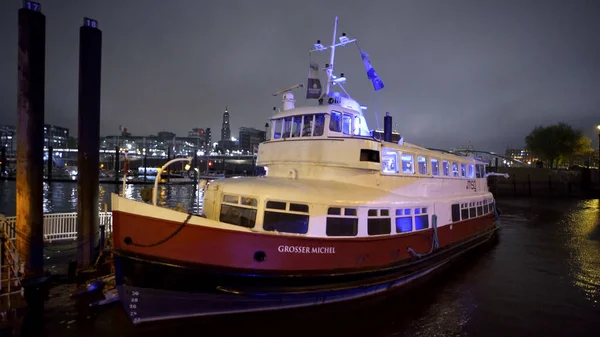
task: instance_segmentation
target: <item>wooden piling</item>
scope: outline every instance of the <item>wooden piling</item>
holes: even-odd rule
[[[85,18],[80,30],[79,69],[78,148],[78,220],[77,224],[78,234],[78,269],[88,269],[95,261],[98,255],[99,233],[99,161],[101,73],[102,33],[98,28],[96,20]]]

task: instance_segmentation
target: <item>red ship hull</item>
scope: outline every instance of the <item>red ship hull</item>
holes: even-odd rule
[[[407,284],[428,274],[446,264],[452,259],[490,239],[497,229],[493,213],[472,219],[437,228],[439,247],[432,250],[434,230],[430,229],[406,234],[367,238],[314,238],[239,231],[171,221],[119,211],[113,211],[114,250],[117,262],[117,281],[124,306],[134,323],[172,318],[299,307],[348,300],[381,292]]]

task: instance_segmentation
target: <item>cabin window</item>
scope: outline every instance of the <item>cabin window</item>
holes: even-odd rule
[[[466,178],[467,176],[467,165],[465,164],[461,164],[461,177]]]
[[[280,119],[275,119],[277,120],[272,120],[273,138],[273,139],[277,139],[281,138],[281,133],[283,125],[282,120]]]
[[[438,159],[431,158],[431,165],[432,175],[436,175],[435,176],[439,175],[439,163]]]
[[[382,172],[385,173],[398,173],[398,152],[385,149],[382,152]]]
[[[484,214],[488,214],[489,212],[489,206],[486,202],[486,204],[484,204],[483,208]]]
[[[267,201],[266,206],[266,208],[271,209],[286,210],[286,204],[285,202],[273,201]]]
[[[458,165],[455,161],[454,163],[453,161],[452,166],[453,177],[459,177],[459,172]]]
[[[414,209],[415,217],[414,221],[415,225],[415,230],[420,230],[429,228],[429,216],[427,213],[427,208],[416,208]]]
[[[313,136],[322,136],[323,134],[325,123],[325,114],[316,114],[314,120],[314,129]]]
[[[330,119],[329,128],[331,131],[338,132],[342,132],[342,114],[339,112],[332,111],[330,115]]]
[[[396,209],[396,217],[395,221],[396,229],[396,233],[403,233],[412,231],[412,221],[411,210],[412,209],[409,208],[405,209]]]
[[[465,220],[469,219],[469,215],[468,208],[467,204],[461,204],[461,217],[460,215],[461,220]]]
[[[423,157],[419,156],[418,158],[417,156],[418,170],[419,174],[424,175],[428,174],[427,169],[427,161],[425,157]]]
[[[475,168],[473,164],[469,164],[468,169],[468,178],[474,178],[475,176]]]
[[[288,203],[279,201],[268,201],[266,205],[266,209],[264,213],[263,228],[266,231],[272,231],[301,234],[306,234],[308,230],[309,217],[308,212],[308,205],[290,203],[290,208],[286,211]],[[293,211],[292,208],[297,209],[302,209],[302,211]]]
[[[484,214],[483,211],[483,205],[482,207],[481,202],[478,202],[477,211],[477,216],[480,216]]]
[[[458,204],[454,204],[451,206],[451,210],[452,222],[457,222],[461,220],[460,215],[460,205]]]
[[[239,202],[239,196],[229,195],[223,195],[223,202],[228,203],[234,204],[238,204]]]
[[[361,149],[360,154],[360,161],[366,161],[379,163],[380,161],[380,152],[375,150],[367,149]]]
[[[402,172],[406,174],[414,174],[414,159],[413,155],[409,154],[402,154],[401,159],[402,157]]]
[[[352,125],[352,120],[351,115],[347,114],[343,114],[343,123],[342,130],[344,134],[351,135]]]
[[[383,209],[380,210],[376,209],[370,209],[368,212],[369,219],[368,217],[367,227],[368,235],[383,235],[391,233],[391,220],[389,217],[389,209]]]
[[[295,212],[300,212],[307,213],[309,212],[309,208],[308,205],[302,204],[290,203],[289,210]]]
[[[469,205],[469,217],[472,218],[476,217],[477,216],[476,211],[475,203],[473,202],[472,201]]]
[[[303,118],[300,116],[295,116],[297,117],[293,117],[293,124],[292,137],[300,137],[302,128],[302,122]]]
[[[358,224],[357,209],[353,208],[328,208],[328,215],[339,215],[336,217],[327,217],[326,222],[326,236],[356,236],[358,233]]]
[[[256,208],[257,202],[255,198],[242,197],[231,195],[224,195],[221,206],[219,220],[222,222],[248,228],[253,228],[255,225],[257,210]]]
[[[443,173],[444,176],[450,176],[450,173],[449,162],[444,160],[442,163]]]

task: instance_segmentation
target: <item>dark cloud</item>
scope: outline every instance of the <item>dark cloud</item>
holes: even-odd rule
[[[78,30],[84,15],[97,19],[103,32],[102,134],[115,134],[119,125],[126,125],[134,134],[149,134],[166,129],[183,135],[194,126],[220,128],[220,119],[225,106],[229,107],[234,136],[240,126],[262,127],[279,100],[270,93],[293,84],[306,81],[308,50],[316,39],[330,40],[334,15],[340,15],[340,30],[357,36],[387,86],[375,94],[366,78],[356,47],[348,47],[338,54],[336,69],[349,77],[348,90],[368,107],[367,115],[371,128],[376,125],[374,113],[378,112],[380,125],[386,110],[391,113],[407,141],[430,146],[447,148],[470,143],[477,148],[499,151],[507,145],[522,146],[524,136],[536,125],[564,121],[583,128],[590,137],[600,120],[600,36],[599,3],[594,1],[474,1],[415,1],[217,1],[82,1],[41,1],[47,20],[47,77],[46,120],[75,130],[77,122]],[[16,119],[16,19],[21,1],[11,0],[0,3],[0,117],[3,123],[14,123]],[[298,103],[304,103],[303,92],[298,91]]]

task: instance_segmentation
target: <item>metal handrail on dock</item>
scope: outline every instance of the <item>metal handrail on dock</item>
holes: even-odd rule
[[[43,222],[44,232],[44,242],[50,243],[58,241],[75,240],[77,239],[77,212],[72,212],[70,213],[48,213],[44,214]],[[15,240],[17,238],[17,234],[14,229],[16,225],[16,216],[11,217],[6,217],[4,223],[0,224],[0,231],[6,232],[11,240]],[[105,230],[107,233],[112,232],[112,212],[99,212],[99,224],[105,226]]]

